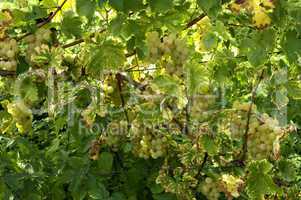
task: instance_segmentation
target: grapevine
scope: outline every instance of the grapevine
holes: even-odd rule
[[[301,94],[300,68],[301,56],[300,37],[301,3],[297,0],[209,0],[41,0],[19,1],[1,0],[0,5],[0,199],[20,199],[28,200],[43,199],[160,200],[215,200],[300,199],[301,152],[300,118]]]

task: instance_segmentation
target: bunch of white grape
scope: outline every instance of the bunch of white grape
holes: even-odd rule
[[[143,128],[142,125],[137,124],[133,123],[131,130],[132,131],[132,135],[131,135],[133,143],[135,144],[133,150],[134,154],[135,154],[142,158],[147,159],[151,157],[155,159],[163,156],[166,152],[167,147],[166,142],[167,144],[167,138],[159,132],[153,131],[152,132],[150,128]]]
[[[271,118],[268,114],[264,113],[265,114],[260,114],[256,112],[256,107],[254,104],[252,108],[252,113],[250,113],[250,118],[248,122],[248,114],[250,107],[250,103],[243,103],[241,104],[236,102],[232,107],[238,111],[232,118],[231,129],[231,134],[233,138],[239,139],[243,139],[245,133],[247,128],[247,124],[249,122],[248,129],[248,138],[247,142],[248,152],[248,157],[251,159],[262,159],[267,158],[273,153],[273,149],[274,145],[278,142],[278,137],[283,133],[282,129],[279,125],[278,120]]]
[[[162,51],[166,54],[170,54],[171,56],[173,61],[177,64],[182,64],[186,61],[188,54],[188,50],[186,46],[185,41],[181,39],[176,37],[176,35],[172,34],[168,35],[163,37],[163,42],[161,43],[161,47]]]
[[[146,36],[146,41],[149,48],[149,57],[151,61],[156,61],[161,58],[164,57],[167,72],[171,74],[177,73],[181,72],[181,67],[185,62],[187,60],[188,54],[188,49],[184,40],[181,39],[174,34],[170,34],[166,36],[164,36],[162,41],[162,43],[158,32],[149,32]]]
[[[282,132],[282,129],[280,128],[277,120],[270,117],[266,114],[263,114],[260,119],[260,122],[257,118],[257,122],[255,119],[250,122],[249,128],[248,143],[247,142],[248,148],[248,157],[251,159],[262,159],[267,158],[272,155],[274,147],[274,145],[276,145],[278,141],[278,136],[280,136]]]
[[[25,133],[31,130],[32,125],[32,121],[33,117],[31,110],[21,101],[14,101],[16,102],[9,103],[7,106],[8,113],[10,113],[15,121],[16,122],[16,126],[21,133]]]
[[[101,138],[104,144],[108,145],[110,148],[110,149],[114,151],[118,151],[120,148],[125,142],[128,138],[127,139],[128,127],[128,123],[124,120],[123,120],[116,122],[112,122],[107,125],[106,130],[102,135]]]
[[[18,48],[17,43],[15,39],[6,39],[2,41],[0,41],[1,50],[0,48],[0,68],[4,70],[13,71],[15,71],[17,66],[17,63],[15,58],[18,51]]]
[[[150,157],[154,158],[155,159],[160,157],[164,155],[165,153],[165,147],[164,142],[165,144],[166,140],[164,137],[160,137],[156,138],[153,136],[149,134],[147,135],[143,135],[138,146],[138,156],[142,158],[147,159]]]
[[[28,62],[32,63],[35,66],[39,66],[39,65],[48,61],[47,58],[43,57],[40,56],[42,55],[46,55],[50,50],[49,46],[47,44],[51,38],[51,31],[47,29],[41,28],[33,35],[28,36],[26,39],[27,43],[28,43],[27,54]]]
[[[232,175],[227,174],[223,174],[221,177],[221,186],[226,195],[231,199],[234,197],[236,198],[240,196],[239,192],[241,189],[244,183],[242,179],[239,178]]]
[[[151,61],[155,61],[160,58],[161,54],[162,56],[161,47],[161,43],[159,35],[159,33],[154,31],[152,32],[147,33],[146,37],[146,41],[149,49],[149,57]]]
[[[201,183],[200,187],[200,191],[205,195],[208,200],[218,200],[220,193],[219,188],[217,182],[212,179],[213,178],[208,177],[204,180],[205,181]]]

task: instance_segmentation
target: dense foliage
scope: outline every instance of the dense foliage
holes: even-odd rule
[[[0,8],[0,200],[76,199],[125,200],[160,200],[277,199],[294,200],[301,199],[301,134],[298,129],[301,119],[300,111],[301,105],[301,4],[299,0],[76,0],[1,0]]]

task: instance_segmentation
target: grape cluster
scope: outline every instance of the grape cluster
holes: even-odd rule
[[[147,135],[143,135],[140,141],[138,153],[139,157],[147,159],[150,157],[154,158],[155,159],[164,155],[165,151],[164,144],[166,141],[167,140],[163,137],[156,138],[153,136],[149,134]]]
[[[21,101],[16,101],[12,103],[9,103],[7,106],[8,113],[10,113],[15,121],[16,122],[16,126],[21,133],[24,133],[30,131],[32,126],[32,122],[33,116],[31,110]]]
[[[3,9],[1,10],[0,11],[0,39],[3,39],[7,37],[7,30],[12,22],[13,22],[13,18],[11,10],[7,9]]]
[[[163,53],[161,50],[161,42],[160,40],[159,33],[154,31],[153,32],[149,32],[146,36],[146,41],[149,48],[149,58],[153,61],[155,61],[160,58]]]
[[[274,144],[276,144],[277,140],[277,136],[281,135],[282,130],[279,126],[277,120],[270,118],[267,114],[263,114],[262,118],[261,116],[260,122],[258,121],[252,120],[250,123],[248,142],[248,156],[252,159],[261,159],[268,158],[271,154],[273,151]]]
[[[107,145],[114,151],[118,151],[128,138],[127,139],[128,127],[128,123],[124,120],[123,120],[116,122],[112,122],[107,125],[106,130],[102,136],[101,136],[103,143]]]
[[[232,175],[227,174],[223,174],[221,177],[221,186],[226,195],[230,198],[227,199],[232,199],[234,197],[236,198],[240,196],[239,191],[240,191],[242,187],[244,182],[239,178]]]
[[[205,195],[208,200],[218,200],[220,193],[219,188],[217,182],[212,179],[213,178],[207,177],[206,178],[203,183],[202,183],[200,187],[200,191]]]
[[[133,150],[135,154],[142,158],[147,159],[151,157],[155,159],[156,159],[162,156],[166,153],[167,145],[166,147],[167,139],[161,132],[157,131],[153,131],[149,128],[148,127],[144,128],[140,125],[141,126],[137,126],[134,124],[131,129],[133,134],[132,137],[133,142],[135,146]]]
[[[248,144],[247,142],[248,150],[248,154],[249,158],[256,159],[262,159],[267,158],[272,154],[274,145],[277,140],[278,136],[280,136],[282,132],[282,128],[279,125],[277,120],[272,118],[266,113],[260,115],[260,114],[256,113],[256,108],[253,104],[252,112],[250,116],[248,130]],[[244,103],[240,104],[236,102],[232,107],[239,112],[233,116],[231,126],[231,133],[232,137],[238,139],[243,139],[247,126],[248,110],[249,112],[250,104],[248,103]]]
[[[165,54],[170,54],[175,63],[180,65],[184,63],[186,61],[188,54],[188,50],[184,41],[179,38],[176,37],[176,35],[172,34],[168,35],[163,37],[163,41],[161,44],[161,48]]]
[[[26,39],[27,43],[28,43],[27,54],[28,62],[29,62],[35,66],[39,66],[45,63],[49,62],[47,56],[50,52],[50,49],[47,43],[51,38],[51,32],[50,30],[41,28],[33,35],[28,36]]]
[[[0,50],[0,68],[4,70],[13,71],[15,71],[17,66],[17,63],[15,58],[18,51],[18,48],[16,40],[12,39],[6,39],[0,42],[1,49]]]
[[[149,32],[146,36],[146,41],[149,48],[149,57],[151,61],[156,61],[162,57],[164,57],[167,72],[171,74],[176,73],[180,73],[181,70],[179,70],[183,65],[187,59],[188,55],[188,50],[186,46],[185,41],[179,38],[174,34],[170,34],[166,36],[163,37],[162,41],[162,43],[158,32]]]

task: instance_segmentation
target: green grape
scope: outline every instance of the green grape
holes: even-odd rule
[[[35,67],[40,67],[48,63],[49,61],[49,56],[51,52],[51,50],[48,44],[49,41],[51,37],[51,31],[43,28],[38,30],[35,34],[27,37],[26,40],[28,44],[27,50],[26,52],[27,56],[26,57],[27,61],[33,65]]]
[[[282,131],[277,120],[272,118],[266,113],[260,115],[255,113],[257,108],[253,105],[253,111],[250,116],[249,122],[248,137],[247,145],[248,149],[248,155],[249,159],[262,159],[267,158],[272,155],[274,143],[277,139],[277,137],[281,135]],[[251,105],[245,103],[241,104],[236,101],[233,106],[239,112],[234,115],[232,119],[231,128],[231,136],[235,139],[243,139],[247,126],[248,111]]]
[[[155,62],[160,59],[163,58],[166,63],[166,69],[167,73],[172,74],[176,74],[174,75],[181,76],[183,73],[183,65],[187,59],[188,55],[188,49],[186,45],[185,41],[179,38],[174,34],[170,34],[166,36],[164,36],[162,42],[161,41],[158,33],[156,32],[149,32],[146,36],[146,41],[149,48],[149,57],[151,61],[155,61]]]
[[[131,130],[133,131],[132,139],[135,145],[133,152],[137,155],[142,158],[147,159],[151,157],[155,159],[156,159],[165,155],[167,147],[166,144],[167,140],[166,137],[156,132],[148,132],[151,130],[147,130],[146,132],[142,130],[141,126],[134,123],[134,124]]]
[[[48,29],[40,28],[40,30],[39,28],[35,34],[36,38],[37,41],[41,42],[45,41],[49,41],[51,37],[51,31]]]
[[[218,199],[220,195],[220,190],[219,192],[217,183],[212,179],[213,178],[207,177],[201,185],[200,190],[206,197],[209,200],[218,200]]]
[[[32,120],[33,118],[31,110],[21,101],[17,101],[7,105],[8,114],[9,113],[10,113],[15,121],[16,121],[16,125],[18,129],[21,133],[24,133],[30,131],[32,126]]]
[[[271,154],[273,151],[273,145],[274,143],[277,139],[277,135],[279,135],[278,129],[279,130],[280,129],[278,126],[278,122],[271,118],[269,116],[265,114],[262,118],[263,121],[260,122],[263,124],[258,123],[254,123],[252,127],[255,131],[253,132],[249,132],[248,147],[248,155],[250,158],[257,159],[261,159],[268,158]]]
[[[13,71],[15,71],[17,66],[17,63],[15,59],[18,49],[16,40],[12,39],[7,39],[5,40],[0,42],[0,46],[2,46],[1,50],[0,51],[0,68],[4,70]]]

